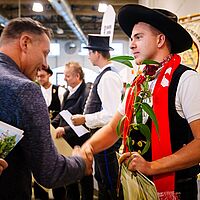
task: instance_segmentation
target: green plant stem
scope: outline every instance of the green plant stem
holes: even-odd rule
[[[122,168],[122,164],[120,164],[119,169],[117,181],[117,186],[116,190],[117,194],[117,198],[119,198],[120,189],[121,183],[121,174]]]

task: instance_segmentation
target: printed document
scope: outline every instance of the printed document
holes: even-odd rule
[[[80,137],[85,134],[89,132],[89,130],[87,130],[84,126],[80,125],[78,126],[74,126],[71,120],[71,118],[72,114],[67,110],[64,110],[59,113],[69,125],[79,137]]]

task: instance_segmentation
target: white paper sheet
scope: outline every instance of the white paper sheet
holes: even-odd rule
[[[63,137],[57,138],[56,139],[55,128],[51,125],[50,124],[51,135],[55,145],[59,153],[65,156],[71,156],[72,154],[72,150],[73,150],[72,148]]]
[[[80,125],[78,126],[74,126],[71,120],[71,118],[72,114],[67,110],[64,110],[59,113],[69,125],[75,132],[79,137],[89,132],[89,130],[87,130],[84,126]]]

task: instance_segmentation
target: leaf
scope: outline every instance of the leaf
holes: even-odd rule
[[[134,57],[132,56],[116,56],[111,58],[109,59],[111,60],[115,60],[113,61],[118,60],[134,60]]]
[[[142,97],[138,96],[137,95],[135,103],[136,102],[141,102],[141,98]]]
[[[117,57],[113,57],[108,60],[110,60],[118,62],[123,64],[131,68],[133,68],[133,66],[131,62],[130,61],[130,60],[134,60],[134,57],[130,56],[115,56]]]
[[[146,143],[141,153],[141,155],[145,154],[149,149],[150,148],[151,134],[150,130],[148,126],[144,124],[140,124],[139,123],[138,128],[142,135],[143,134],[144,135],[146,139]]]
[[[147,113],[154,123],[155,127],[156,127],[156,131],[159,137],[158,123],[155,115],[153,111],[152,107],[151,107],[146,103],[141,103],[141,106],[143,110]]]
[[[149,89],[149,85],[147,81],[144,81],[142,85],[143,85],[144,89],[144,91],[148,91]]]
[[[118,136],[121,136],[121,128],[122,124],[126,118],[126,115],[124,115],[119,121],[117,125],[116,131]]]
[[[129,151],[132,151],[133,150],[132,139],[129,135],[127,138],[127,141],[126,141]]]
[[[130,132],[133,130],[138,130],[138,124],[134,123],[132,123],[128,126],[130,127]]]
[[[138,124],[138,128],[140,132],[144,135],[147,140],[150,140],[151,138],[151,134],[150,130],[148,126],[144,124]]]
[[[148,150],[150,147],[150,140],[147,140],[144,148],[141,153],[141,155],[145,154]]]
[[[142,123],[142,109],[140,107],[138,110],[137,108],[136,117],[136,121],[138,124]]]
[[[130,88],[131,86],[131,84],[129,83],[126,84],[126,89]]]
[[[142,123],[142,110],[140,106],[141,98],[140,96],[137,96],[134,104],[135,115],[136,117],[136,122],[139,123],[137,124]]]
[[[155,64],[159,65],[160,63],[156,61],[152,60],[145,60],[141,63],[144,64],[148,65],[151,64]]]

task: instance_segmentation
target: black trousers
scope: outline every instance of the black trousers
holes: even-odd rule
[[[33,185],[34,191],[34,193],[35,199],[44,200],[49,200],[48,192],[47,192],[34,181]]]
[[[66,186],[66,200],[93,200],[93,176],[91,175],[89,176],[82,177],[84,178],[80,180],[80,184],[78,183],[76,183]]]
[[[183,180],[182,179],[179,183],[177,180],[176,187],[176,192],[180,193],[180,200],[197,200],[198,189],[197,188],[197,179],[198,178],[194,177],[189,179]]]
[[[66,200],[66,187],[62,186],[64,187],[54,188],[53,187],[52,192],[53,194],[54,200]]]
[[[118,148],[116,148],[116,145],[113,145],[113,146],[106,150],[97,154],[94,156],[95,162],[95,177],[98,183],[99,190],[98,199],[101,200],[116,200],[118,199],[123,200],[123,196],[122,187],[119,188],[121,188],[119,197],[117,197],[117,191],[116,193],[117,186],[118,174],[119,168],[118,161],[116,155],[116,150],[118,150]]]
[[[64,187],[56,188],[52,190],[53,192],[54,199],[57,200],[93,200],[93,176],[91,175],[92,176],[87,176],[83,177],[80,181],[80,183],[77,182],[73,184],[68,185]]]

